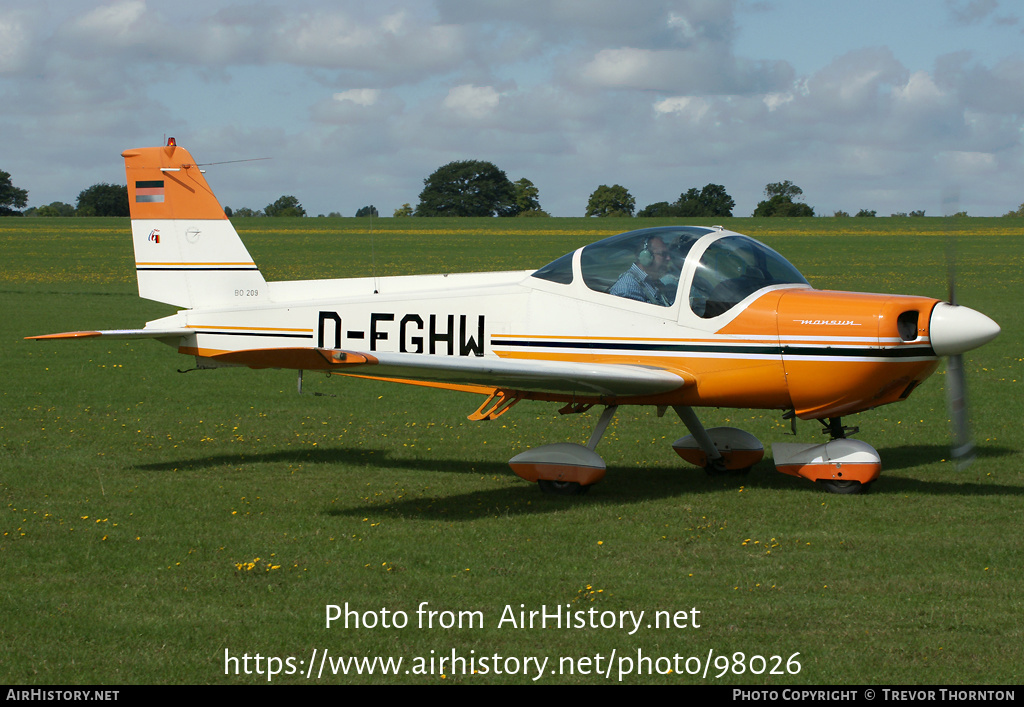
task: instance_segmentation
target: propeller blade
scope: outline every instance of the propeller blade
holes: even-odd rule
[[[958,469],[965,469],[972,463],[975,457],[975,450],[970,430],[966,397],[966,383],[962,355],[958,354],[948,357],[946,387],[953,445],[951,454],[957,465]]]
[[[956,305],[956,244],[952,237],[947,239],[946,250],[947,280],[949,298],[948,299],[949,304]]]
[[[962,353],[957,353],[948,356],[946,388],[948,410],[950,418],[952,443],[951,455],[960,470],[966,469],[975,459],[975,450],[969,423],[966,395],[966,381]],[[956,243],[951,236],[947,241],[946,255],[949,304],[956,307]]]

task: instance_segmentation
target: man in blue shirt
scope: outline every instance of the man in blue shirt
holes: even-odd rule
[[[610,294],[639,301],[665,306],[670,305],[658,280],[667,273],[671,260],[668,248],[660,237],[654,236],[647,240],[630,268],[620,276],[608,291]]]

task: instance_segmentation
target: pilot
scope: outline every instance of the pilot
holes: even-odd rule
[[[671,264],[671,255],[662,237],[654,236],[646,240],[630,268],[621,275],[608,291],[612,295],[668,307],[669,302],[664,293],[660,280],[667,272]]]

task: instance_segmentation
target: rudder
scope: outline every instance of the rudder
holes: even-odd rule
[[[139,294],[144,298],[188,308],[250,304],[266,297],[266,282],[261,274],[189,152],[176,145],[172,137],[165,147],[132,149],[122,153],[125,163]]]

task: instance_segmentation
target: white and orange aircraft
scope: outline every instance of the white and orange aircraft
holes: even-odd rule
[[[743,472],[763,458],[763,445],[749,433],[730,427],[704,429],[693,409],[703,407],[777,409],[790,418],[821,420],[830,441],[820,444],[774,444],[773,455],[777,470],[818,482],[831,492],[856,493],[880,476],[880,457],[868,443],[847,438],[841,417],[904,399],[937,368],[941,356],[951,356],[950,382],[962,389],[961,354],[993,339],[1001,330],[991,319],[974,310],[930,298],[815,290],[783,256],[755,240],[720,227],[661,227],[623,233],[578,249],[534,271],[266,282],[190,154],[171,139],[166,146],[124,151],[139,295],[182,308],[139,329],[60,333],[29,338],[154,338],[196,358],[199,368],[234,366],[310,370],[486,394],[471,420],[494,420],[524,398],[562,403],[561,413],[580,413],[598,404],[605,408],[587,444],[550,444],[530,449],[509,461],[515,473],[550,493],[578,494],[605,476],[605,462],[594,450],[619,405],[649,405],[674,409],[691,434],[672,444],[680,456],[712,473]],[[970,452],[969,441],[961,437],[959,455]]]

